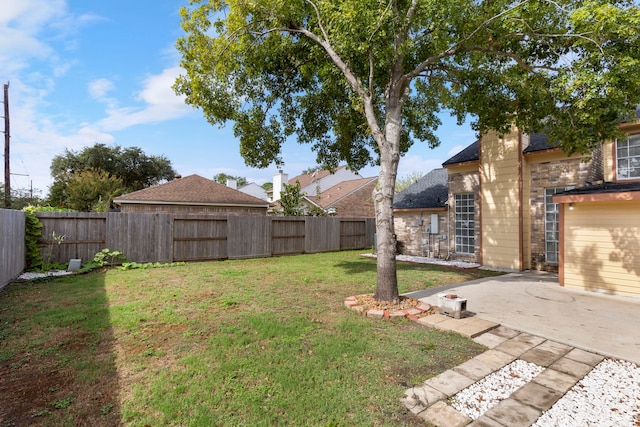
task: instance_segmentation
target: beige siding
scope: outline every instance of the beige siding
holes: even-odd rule
[[[603,155],[603,162],[604,180],[608,182],[615,181],[614,154],[614,142],[609,142],[604,144],[603,145],[602,153]]]
[[[484,265],[493,267],[520,270],[520,232],[519,211],[520,207],[519,180],[519,152],[520,148],[518,132],[513,132],[508,135],[501,137],[491,133],[482,139],[481,148],[481,197],[482,247],[482,261]]]
[[[565,210],[564,223],[565,232],[564,241],[564,285],[568,287],[611,294],[640,296],[640,231],[638,227],[640,215],[640,201],[618,202],[575,203],[573,211]]]

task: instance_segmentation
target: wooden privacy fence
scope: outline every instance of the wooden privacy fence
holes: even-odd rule
[[[168,262],[255,258],[282,255],[364,249],[373,246],[375,222],[372,218],[278,217],[229,216],[137,213],[55,213],[44,212],[36,214],[43,225],[44,242],[41,250],[45,260],[51,253],[51,262],[65,263],[74,258],[79,258],[85,261],[92,259],[97,252],[104,248],[121,251],[128,260],[138,262]],[[59,245],[52,237],[54,232],[56,236],[65,236]]]
[[[25,267],[25,214],[21,211],[0,209],[0,232],[3,234],[0,242],[0,289],[8,283],[24,271]]]

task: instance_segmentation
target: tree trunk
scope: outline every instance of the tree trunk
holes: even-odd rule
[[[380,169],[378,185],[374,191],[376,218],[377,256],[377,285],[375,295],[375,300],[392,302],[399,299],[399,295],[396,270],[396,245],[394,229],[393,208],[393,201],[399,158],[399,145],[401,128],[400,109],[388,112],[385,130],[385,141],[380,147]]]

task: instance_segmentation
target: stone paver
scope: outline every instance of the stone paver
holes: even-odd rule
[[[564,395],[558,391],[533,382],[529,382],[513,393],[510,398],[521,402],[521,403],[529,405],[543,412],[547,410],[559,399]]]
[[[485,416],[481,416],[481,417],[475,420],[470,424],[467,425],[470,427],[505,427],[504,425],[490,418]]]
[[[566,358],[577,361],[594,367],[604,359],[604,356],[594,353],[585,351],[585,350],[575,348],[566,354]]]
[[[400,399],[410,411],[416,414],[421,412],[431,405],[439,401],[448,398],[445,394],[434,388],[428,385],[424,384],[421,386],[417,386],[407,390],[404,397]]]
[[[564,393],[574,386],[577,383],[578,379],[572,376],[550,368],[545,370],[534,378],[532,381],[562,393]]]
[[[473,358],[453,368],[453,370],[465,376],[477,381],[494,372],[492,368],[486,365],[483,361],[476,358]]]
[[[493,349],[491,349],[479,355],[474,358],[481,361],[491,368],[493,372],[514,361],[516,358],[512,355]]]
[[[520,356],[520,359],[540,366],[547,367],[559,359],[570,351],[572,347],[559,343],[548,340]]]
[[[513,399],[506,399],[485,413],[484,416],[492,419],[506,426],[513,427],[529,427],[541,415],[541,411]]]
[[[566,357],[563,357],[551,365],[550,367],[561,372],[563,372],[578,379],[582,378],[589,372],[590,372],[593,366],[583,363],[572,360]]]
[[[433,405],[419,415],[420,417],[429,423],[437,427],[462,427],[468,425],[472,420],[454,409],[452,407],[441,401]]]
[[[496,350],[499,350],[517,357],[519,357],[531,349],[541,344],[546,339],[525,333],[521,333],[515,337],[495,347]]]
[[[492,325],[489,330],[474,338],[473,340],[490,348],[486,351],[469,360],[426,381],[423,385],[409,389],[400,400],[408,410],[425,420],[428,424],[436,426],[508,427],[530,426],[540,415],[554,404],[598,363],[603,360],[603,356],[540,337],[501,326]],[[472,420],[446,403],[447,399],[477,381],[519,358],[546,368],[543,372],[476,420]],[[471,330],[473,323],[482,320],[473,318],[453,319],[437,314],[416,319],[418,322],[429,327],[458,332],[464,328]],[[479,322],[478,328],[488,326],[483,322]]]
[[[443,393],[449,398],[475,382],[474,379],[470,378],[452,370],[448,370],[439,375],[426,381],[425,384]]]

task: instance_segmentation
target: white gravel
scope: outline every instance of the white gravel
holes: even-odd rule
[[[69,275],[73,274],[73,272],[62,270],[57,270],[53,271],[50,271],[42,273],[36,272],[26,272],[19,276],[18,278],[22,280],[29,280],[46,277],[55,276],[60,276]]]
[[[533,426],[539,427],[572,426],[599,427],[636,426],[640,425],[640,367],[628,361],[605,359],[571,389],[551,408],[538,419]]]
[[[468,262],[452,260],[447,260],[436,258],[414,256],[404,255],[397,255],[395,260],[408,262],[421,263],[443,265],[450,266],[454,266],[460,268],[475,268],[480,267],[480,264]],[[362,254],[362,256],[375,258],[377,254]]]
[[[571,389],[532,425],[536,427],[628,427],[640,426],[640,367],[630,362],[619,360],[605,359]],[[474,420],[543,371],[543,367],[520,360],[517,360],[461,391],[449,400],[449,404],[455,409]]]
[[[532,363],[518,359],[459,392],[450,399],[451,406],[463,414],[474,420],[478,418],[485,412],[495,406],[544,370],[544,368]]]

